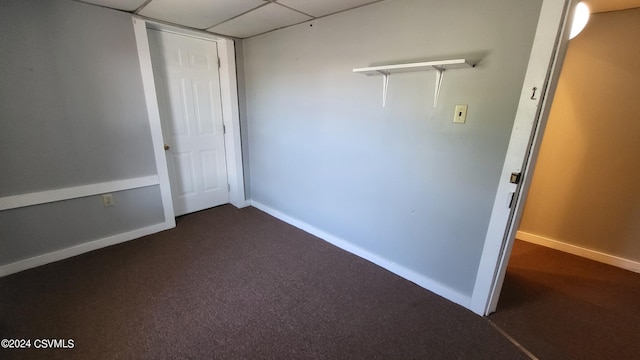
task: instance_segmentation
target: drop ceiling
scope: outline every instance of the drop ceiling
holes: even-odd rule
[[[134,13],[149,18],[237,38],[246,38],[281,28],[377,2],[383,0],[78,0],[83,2]]]
[[[88,3],[134,13],[145,17],[237,38],[245,38],[351,9],[384,0],[76,0]],[[592,13],[614,11],[640,7],[640,0],[583,0],[590,8]]]

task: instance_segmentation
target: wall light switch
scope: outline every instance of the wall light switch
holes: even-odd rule
[[[464,124],[466,122],[466,118],[468,105],[456,105],[455,110],[454,118],[453,122],[456,123]]]

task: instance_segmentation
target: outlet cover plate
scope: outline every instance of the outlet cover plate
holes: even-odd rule
[[[103,201],[103,203],[105,207],[116,205],[114,204],[113,195],[111,194],[104,194],[102,195]]]

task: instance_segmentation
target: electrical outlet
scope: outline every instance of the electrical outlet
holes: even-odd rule
[[[105,207],[116,205],[114,203],[113,195],[111,194],[104,194],[102,195],[103,201],[103,203]]]
[[[466,118],[468,105],[456,105],[455,110],[454,118],[453,122],[456,123],[464,124],[466,122]]]

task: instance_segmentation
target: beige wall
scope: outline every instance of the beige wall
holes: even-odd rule
[[[520,230],[551,239],[635,261],[640,260],[640,9],[594,14],[584,31],[570,43],[546,130]]]

